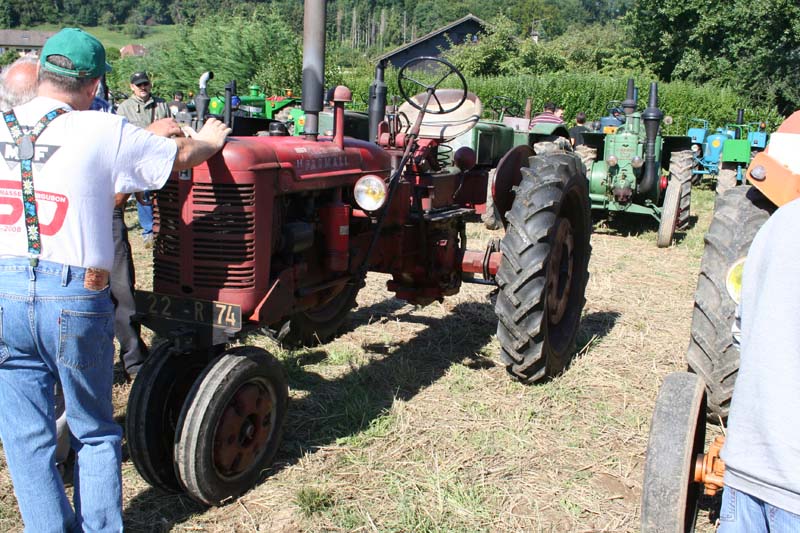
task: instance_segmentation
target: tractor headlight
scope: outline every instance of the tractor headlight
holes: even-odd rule
[[[607,156],[605,160],[608,166],[609,167],[613,167],[617,165],[618,163],[618,159],[614,154]]]
[[[371,212],[380,209],[385,203],[388,189],[384,180],[378,176],[369,174],[362,177],[357,181],[354,187],[354,196],[357,204],[365,211]]]
[[[727,292],[734,301],[739,304],[741,296],[743,268],[745,263],[746,257],[744,257],[734,262],[728,271],[725,280]]]
[[[644,159],[641,157],[637,155],[638,156],[634,156],[631,160],[631,166],[636,169],[641,168],[644,164]]]
[[[699,154],[700,152],[700,146],[697,144],[692,144],[691,149],[695,154]]]

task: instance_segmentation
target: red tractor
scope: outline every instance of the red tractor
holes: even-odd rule
[[[499,193],[513,200],[503,214],[506,236],[482,250],[467,250],[466,225],[477,204],[485,203],[486,173],[473,169],[476,154],[468,147],[457,152],[454,166],[444,166],[439,150],[448,140],[475,125],[482,106],[455,67],[440,59],[418,58],[399,70],[399,88],[406,102],[399,110],[386,109],[385,102],[371,102],[371,115],[383,118],[374,128],[377,143],[345,137],[344,105],[351,92],[342,86],[333,91],[334,131],[329,138],[317,134],[323,96],[325,0],[305,0],[303,106],[306,114],[305,135],[291,138],[281,127],[269,127],[270,135],[245,137],[232,136],[222,153],[190,172],[174,175],[157,195],[153,293],[137,293],[140,321],[160,336],[130,392],[126,424],[130,455],[141,476],[153,486],[169,491],[184,491],[203,504],[216,505],[253,487],[271,464],[281,441],[289,391],[281,364],[263,348],[229,345],[244,333],[269,327],[286,344],[324,343],[338,332],[355,302],[368,270],[392,275],[387,288],[405,301],[423,306],[458,292],[463,281],[497,285],[498,338],[509,373],[526,383],[559,373],[571,357],[584,303],[591,225],[585,170],[567,143],[551,143],[523,164],[518,180]],[[396,120],[401,113],[408,118],[409,125]]]

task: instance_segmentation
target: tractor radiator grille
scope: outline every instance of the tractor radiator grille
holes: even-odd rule
[[[191,219],[187,228],[181,229],[178,184],[177,180],[170,180],[167,186],[158,193],[158,210],[155,218],[159,225],[154,272],[156,279],[173,284],[181,284],[181,272],[189,265],[182,265],[181,260],[186,254],[185,246],[191,247],[192,287],[199,289],[245,289],[255,286],[255,184],[227,184],[193,183],[190,209]]]

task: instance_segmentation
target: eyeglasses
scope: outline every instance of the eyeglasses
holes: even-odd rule
[[[151,83],[149,82],[146,82],[137,84],[135,85],[140,88],[150,87],[151,85]]]

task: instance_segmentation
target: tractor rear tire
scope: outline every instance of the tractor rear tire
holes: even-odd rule
[[[490,170],[488,175],[485,208],[485,212],[480,216],[486,228],[492,230],[496,230],[503,227],[502,215],[500,213],[494,201],[493,192],[493,187],[496,176],[497,168]]]
[[[347,320],[350,312],[356,305],[356,298],[360,288],[358,283],[354,281],[346,285],[329,301],[315,308],[295,314],[289,317],[288,332],[280,338],[281,342],[293,346],[312,346],[327,342],[333,338],[343,327]]]
[[[695,296],[690,341],[686,356],[690,370],[702,377],[708,389],[708,420],[716,423],[727,418],[730,402],[739,364],[739,349],[733,345],[731,332],[736,305],[726,289],[726,278],[731,265],[746,255],[757,232],[776,208],[754,187],[744,186],[732,189],[718,197],[710,226],[705,238],[705,244]]]
[[[676,229],[685,229],[689,224],[691,201],[691,196],[693,173],[694,158],[692,150],[685,150],[671,153],[669,169],[670,179],[676,179],[680,184],[680,195],[679,210]]]
[[[585,298],[590,252],[591,218],[587,185],[579,159],[574,153],[557,152],[530,157],[529,166],[521,169],[522,181],[515,191],[515,200],[507,215],[507,231],[500,244],[503,259],[496,277],[499,288],[495,309],[499,319],[497,337],[501,347],[501,358],[510,374],[524,383],[532,383],[562,372],[572,355]]]
[[[680,200],[681,184],[676,180],[670,180],[666,190],[661,213],[657,237],[657,246],[661,248],[670,247],[677,224],[680,211]]]
[[[694,531],[702,486],[694,482],[693,474],[696,457],[704,452],[706,424],[704,419],[705,401],[705,385],[698,376],[685,372],[677,372],[666,376],[657,397],[652,419],[646,457],[642,491],[641,533],[682,533]]]
[[[230,349],[213,361],[196,381],[181,412],[174,441],[175,453],[175,470],[182,485],[192,498],[205,505],[218,505],[227,499],[236,497],[253,487],[271,465],[281,442],[288,401],[288,383],[281,364],[269,353],[259,348],[244,346]]]
[[[593,165],[597,158],[597,149],[590,147],[586,145],[577,145],[574,150],[579,156],[585,167],[585,173],[588,180],[591,175],[591,169]]]
[[[717,195],[721,195],[728,190],[734,188],[737,184],[737,171],[735,167],[732,169],[730,165],[722,164],[722,166],[719,170],[717,175],[716,190]]]
[[[682,229],[688,227],[690,212],[693,156],[690,150],[673,152],[670,157],[669,172],[669,181],[662,206],[662,210],[658,233],[657,242],[658,247],[668,247],[672,242],[675,229]]]

